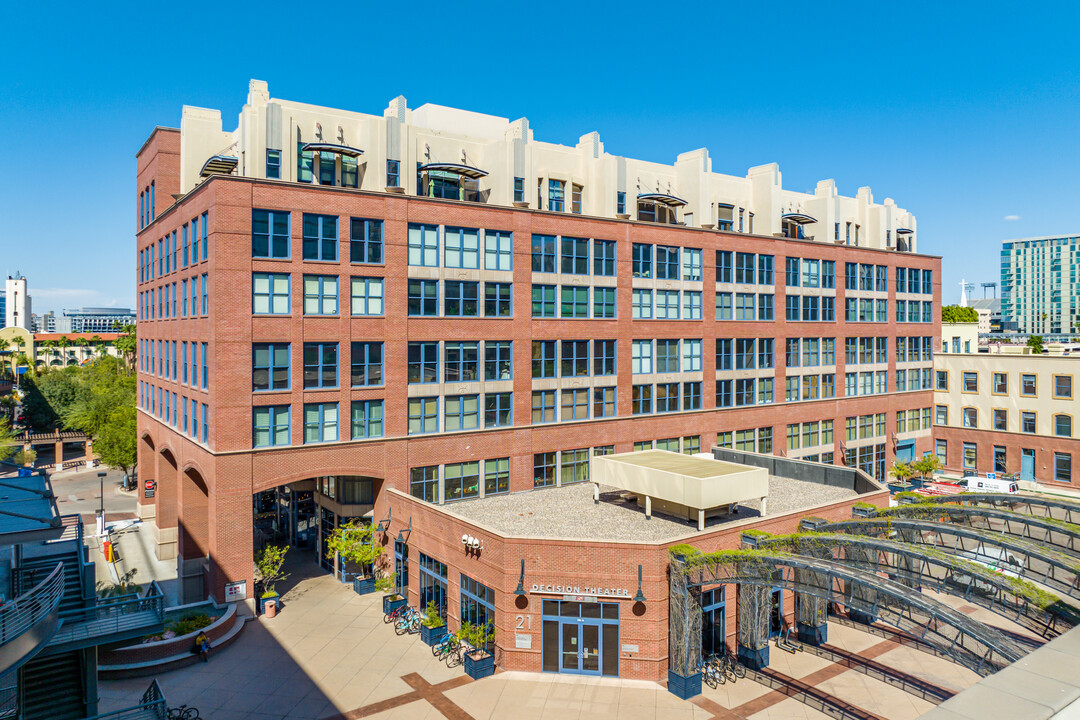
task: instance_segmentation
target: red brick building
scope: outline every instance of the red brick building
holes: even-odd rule
[[[939,334],[940,258],[901,251],[900,232],[880,248],[850,245],[837,242],[735,232],[733,222],[695,224],[677,196],[639,193],[639,219],[560,212],[538,199],[498,206],[473,193],[469,166],[419,166],[416,180],[382,188],[381,168],[346,183],[348,145],[300,142],[295,153],[267,149],[267,167],[224,152],[194,161],[184,153],[180,131],[158,127],[138,152],[139,441],[140,509],[156,526],[159,557],[177,556],[183,596],[225,598],[227,584],[244,581],[249,602],[253,583],[253,497],[274,489],[282,533],[314,542],[349,517],[385,518],[393,488],[413,511],[412,537],[433,532],[421,505],[586,480],[591,456],[651,447],[696,453],[716,445],[860,467],[880,479],[889,461],[931,451],[932,349]],[[430,197],[447,173],[458,173],[463,200]],[[319,182],[297,182],[313,156],[332,171]],[[796,236],[812,217],[784,214],[784,232]],[[668,206],[667,224],[642,214],[654,202]],[[660,582],[663,547],[649,560],[653,582]],[[920,279],[907,288],[892,281],[898,269]],[[518,557],[508,553],[504,573],[516,577]],[[900,323],[898,305],[912,308]]]

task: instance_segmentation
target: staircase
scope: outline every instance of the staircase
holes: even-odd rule
[[[81,610],[84,606],[81,569],[82,561],[79,550],[73,549],[67,552],[61,552],[45,556],[24,557],[19,568],[15,569],[15,596],[29,589],[46,577],[56,566],[57,562],[64,562],[64,591],[59,607],[61,617],[67,612]]]
[[[30,661],[19,670],[22,690],[22,720],[76,720],[85,716],[86,708],[83,702],[84,691],[82,665],[80,659],[81,651],[76,651],[43,657],[38,657]]]

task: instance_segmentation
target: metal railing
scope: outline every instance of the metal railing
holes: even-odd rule
[[[87,720],[166,720],[168,711],[167,704],[157,680],[153,680],[143,696],[139,705],[93,716]]]
[[[0,607],[0,645],[5,645],[26,632],[56,612],[62,598],[64,589],[64,563],[58,563],[56,568],[43,580],[11,601]]]
[[[153,582],[148,589],[146,595],[141,597],[124,596],[117,600],[102,602],[95,606],[68,611],[63,614],[63,623],[53,640],[54,645],[88,640],[102,636],[143,629],[164,623],[164,595],[157,583]]]
[[[64,515],[60,517],[61,525],[65,528],[60,537],[47,541],[49,543],[60,542],[70,540],[76,540],[81,546],[83,539],[83,527],[80,514],[72,514],[70,515]]]

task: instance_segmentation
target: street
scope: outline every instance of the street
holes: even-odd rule
[[[61,515],[78,514],[82,516],[83,522],[87,529],[92,531],[97,513],[101,505],[101,483],[97,473],[104,471],[107,475],[104,479],[104,505],[107,521],[131,519],[136,517],[136,493],[122,491],[123,471],[109,468],[103,470],[95,469],[75,472],[69,471],[51,474],[51,481]]]

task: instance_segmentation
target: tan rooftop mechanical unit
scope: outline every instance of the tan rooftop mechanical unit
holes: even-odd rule
[[[697,520],[699,530],[703,530],[706,517],[728,512],[739,503],[751,500],[760,500],[762,517],[766,514],[769,477],[766,469],[660,450],[649,450],[593,458],[593,482],[636,494],[640,505],[644,505],[646,516],[651,517],[653,509],[668,515],[692,521]]]

